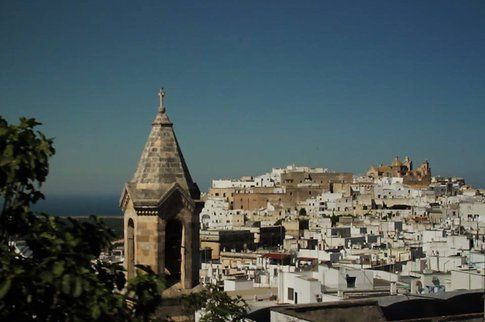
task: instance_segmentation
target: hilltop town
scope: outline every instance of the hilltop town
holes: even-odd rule
[[[204,197],[205,205],[200,214],[200,236],[202,255],[201,282],[221,284],[226,291],[250,295],[259,300],[293,304],[313,303],[380,295],[413,294],[430,294],[461,289],[483,289],[485,282],[485,191],[472,188],[461,178],[432,176],[429,161],[424,161],[416,168],[407,156],[402,162],[397,156],[389,165],[372,166],[364,175],[331,171],[327,169],[291,165],[284,168],[274,168],[268,173],[236,179],[213,180],[211,188]]]
[[[482,307],[479,303],[485,283],[485,190],[471,188],[462,178],[433,176],[430,163],[426,160],[416,167],[408,156],[402,160],[396,156],[390,163],[373,166],[363,175],[292,165],[255,176],[213,180],[208,193],[201,193],[191,176],[164,105],[164,93],[161,89],[159,107],[133,177],[124,187],[120,200],[120,206],[124,213],[124,256],[123,261],[129,278],[136,276],[136,264],[148,265],[156,273],[164,276],[168,286],[163,296],[173,299],[191,293],[204,286],[215,285],[232,296],[241,296],[249,305],[252,315],[263,311],[266,318],[248,317],[255,321],[267,321],[271,312],[271,321],[287,321],[290,316],[294,321],[310,321],[309,316],[336,315],[344,307],[350,308],[344,313],[352,315],[353,310],[375,311],[375,320],[410,320],[434,315],[457,316],[477,313]],[[292,305],[299,313],[302,305],[318,305],[305,308],[305,314],[299,316],[289,305],[282,309],[281,304]],[[181,313],[166,305],[162,315],[173,316]],[[474,302],[473,306],[460,307],[460,301]],[[427,314],[422,311],[425,305],[434,305]],[[406,310],[413,302],[420,309]],[[352,302],[352,300],[374,299],[370,302]],[[448,310],[459,305],[460,309]]]

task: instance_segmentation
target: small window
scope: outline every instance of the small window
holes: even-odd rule
[[[347,288],[355,288],[355,285],[356,277],[352,277],[347,274],[346,277]]]
[[[288,300],[291,300],[291,302],[294,298],[294,289],[292,288],[288,288]]]

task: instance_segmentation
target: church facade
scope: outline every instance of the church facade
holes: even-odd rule
[[[139,264],[150,266],[154,272],[165,276],[169,286],[178,283],[182,289],[189,289],[198,284],[199,258],[199,214],[204,204],[200,200],[200,191],[192,179],[173,130],[173,124],[168,117],[164,104],[164,94],[163,89],[159,92],[160,104],[148,138],[138,163],[136,171],[132,179],[125,184],[120,201],[120,206],[124,214],[124,234],[125,260],[124,264],[128,278],[134,277],[136,273],[135,265]]]
[[[383,177],[403,177],[403,183],[409,186],[413,186],[417,187],[422,186],[428,186],[431,182],[431,169],[428,161],[426,160],[417,168],[413,170],[413,162],[409,157],[405,157],[404,161],[401,161],[397,155],[390,165],[373,166],[368,170],[366,174],[367,176],[375,179]]]

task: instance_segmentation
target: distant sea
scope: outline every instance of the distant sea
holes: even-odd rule
[[[46,200],[41,200],[33,206],[33,211],[44,212],[51,215],[64,216],[87,216],[91,215],[104,216],[121,216],[122,212],[118,206],[120,196],[118,195],[82,196],[84,195],[75,196],[71,195],[67,196],[46,194]]]

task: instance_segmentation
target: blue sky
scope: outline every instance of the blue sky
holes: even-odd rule
[[[166,106],[191,172],[202,190],[206,190],[212,178],[231,177],[264,172],[273,167],[296,163],[362,173],[371,165],[386,162],[396,155],[409,155],[417,163],[429,158],[433,174],[461,176],[474,185],[485,187],[485,1],[445,1],[143,1],[139,3],[116,1],[0,1],[0,114],[13,123],[20,116],[35,117],[44,123],[42,130],[54,139],[57,151],[45,189],[48,195],[117,196],[133,173],[156,111],[158,87],[164,86],[167,92]]]

